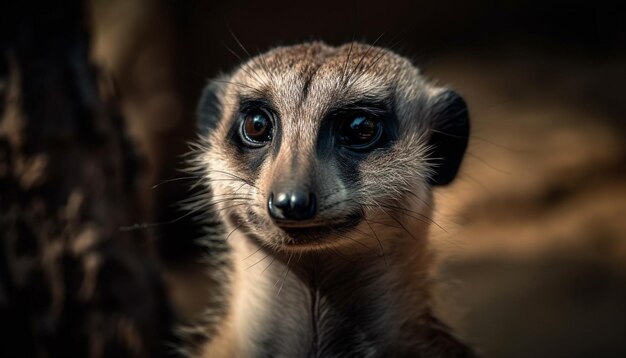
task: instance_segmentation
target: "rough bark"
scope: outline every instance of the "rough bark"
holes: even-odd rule
[[[111,91],[102,86],[95,69],[88,61],[89,37],[85,27],[83,1],[51,2],[39,3],[24,1],[5,3],[1,44],[0,77],[0,92],[2,96],[0,131],[0,334],[3,342],[0,346],[0,356],[83,357],[155,357],[168,355],[173,351],[170,333],[172,319],[157,264],[150,249],[149,230],[123,230],[142,216],[136,197],[139,168],[133,147],[125,135],[125,128]]]

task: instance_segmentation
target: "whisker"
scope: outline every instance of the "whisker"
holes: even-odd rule
[[[248,270],[255,266],[259,263],[263,261],[269,257],[270,255],[271,254],[266,254],[263,258],[254,263],[250,266],[249,266],[245,269]]]
[[[244,202],[242,203],[236,204],[221,208],[217,212],[218,214],[225,210],[231,209],[236,207],[245,206],[245,205],[250,206],[250,204],[246,202]]]
[[[503,174],[512,175],[512,173],[496,167],[492,165],[486,161],[482,158],[468,151],[465,154],[477,160],[482,163],[489,168],[494,170]]]
[[[246,73],[249,77],[255,80],[257,84],[261,84],[262,83],[261,79],[257,73],[252,68],[250,63],[246,62],[237,54],[231,49],[228,46],[224,45],[227,49],[230,52],[235,55],[242,64],[239,68]],[[245,87],[251,89],[255,92],[261,92],[256,88],[251,86],[247,86]]]
[[[246,71],[247,74],[255,78],[258,84],[262,84],[263,82],[258,73],[252,69],[251,64],[252,61],[247,61],[240,67],[243,71],[247,65],[249,70],[250,71]],[[248,59],[252,60],[253,57],[240,40],[235,34],[231,28],[229,26],[228,30],[229,30],[230,34],[236,42],[239,47],[244,51],[248,58]],[[239,57],[240,62],[245,62],[243,61],[242,61]]]
[[[229,239],[234,232],[240,228],[243,224],[244,223],[242,223],[238,224],[225,238],[224,241],[228,242]]]
[[[446,229],[436,222],[431,218],[423,214],[405,208],[382,204],[377,206],[383,210],[388,216],[389,214],[383,208],[389,209],[395,211],[400,211],[398,214],[404,215],[419,221],[426,224],[431,224],[436,226],[444,232],[448,233]],[[414,216],[410,214],[420,215],[418,216]]]
[[[278,255],[273,255],[271,262],[262,270],[261,274],[263,274],[265,271],[269,269],[269,268],[274,262],[277,256]]]
[[[155,227],[172,224],[177,222],[191,215],[196,214],[193,212],[189,212],[175,219],[167,221],[162,222],[150,223],[136,223],[131,225],[125,226],[120,226],[118,229],[121,231],[130,231]]]
[[[246,201],[250,200],[250,197],[242,196],[238,197],[232,196],[234,197],[229,197],[221,199],[208,201],[209,202],[204,203],[204,205],[208,207],[227,202]]]
[[[159,183],[152,186],[151,189],[155,189],[160,186],[164,184],[178,181],[185,180],[198,179],[202,177],[200,176],[190,176],[186,177],[183,177],[161,180]]]
[[[251,257],[253,256],[261,250],[262,250],[263,247],[261,245],[259,248],[252,253],[245,257],[242,261],[246,261],[247,260]]]
[[[353,68],[346,80],[344,84],[343,88],[347,88],[350,82],[350,80],[354,78],[353,76],[354,76],[360,67],[365,58],[367,57],[369,53],[375,46],[380,39],[384,36],[385,32],[383,31],[368,48],[360,59],[357,63]]]
[[[343,66],[341,78],[337,85],[344,84],[345,78],[346,74],[347,76],[348,63],[349,63],[353,48],[354,44],[354,34],[353,32],[353,36],[348,53],[346,60]]]
[[[389,214],[387,211],[382,208],[381,209],[385,214],[397,223],[413,240],[417,242],[418,240],[397,218]]]
[[[374,249],[361,242],[360,241],[353,238],[348,235],[337,232],[334,232],[334,234],[340,237],[348,239],[358,244],[367,249],[373,253],[378,257],[381,257],[381,254],[379,253]]]
[[[290,253],[288,258],[284,272],[284,275],[283,275],[281,284],[279,288],[276,296],[278,297],[279,296],[285,282],[288,274],[289,272],[289,266],[293,253]],[[275,287],[278,282],[279,281],[277,281],[274,286]]]
[[[368,226],[374,235],[378,243],[386,266],[388,266],[388,264],[384,249],[383,245],[377,234],[370,224],[368,220],[365,217],[364,219],[365,221]]]
[[[242,43],[239,39],[235,34],[230,26],[228,28],[230,34],[234,39],[241,49],[245,52],[248,57],[248,58],[252,58],[249,51],[244,47]]]
[[[399,226],[396,226],[386,222],[376,221],[374,221],[370,219],[369,222],[372,224],[380,225],[389,227],[399,229],[403,229]]]
[[[335,255],[340,258],[347,262],[351,263],[355,263],[356,261],[357,260],[350,259],[344,255],[338,250],[332,247],[329,247],[328,250]]]
[[[258,190],[258,189],[251,181],[231,173],[225,171],[213,169],[207,171],[209,172],[213,172],[228,175],[245,183]]]
[[[461,178],[461,180],[468,180],[478,185],[490,195],[492,195],[494,194],[492,190],[489,188],[483,183],[469,174],[465,173]]]
[[[257,48],[256,48],[258,56],[257,57],[259,60],[261,64],[261,66],[268,76],[272,77],[272,81],[275,73],[271,71],[266,61],[265,56],[261,56],[261,51]]]
[[[422,213],[407,208],[386,204],[379,204],[376,206],[382,207],[393,210],[400,210],[404,212],[412,214],[418,216],[413,218],[418,219],[422,222],[431,224],[438,225],[431,217]]]
[[[421,197],[415,193],[411,191],[406,191],[405,193],[412,196],[413,197],[419,201],[427,207],[432,210],[434,210],[434,208],[431,202],[427,201],[425,198]]]

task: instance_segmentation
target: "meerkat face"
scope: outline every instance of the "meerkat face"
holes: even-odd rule
[[[431,186],[448,184],[455,176],[466,148],[469,126],[466,104],[455,92],[429,85],[409,61],[385,49],[354,43],[335,48],[318,42],[290,47],[277,48],[242,65],[232,75],[213,82],[206,89],[199,110],[201,122],[205,129],[206,148],[201,159],[213,196],[212,203],[225,221],[259,243],[281,250],[305,250],[337,245],[358,245],[362,237],[375,235],[371,230],[373,225],[408,228],[425,221],[419,217],[428,216]]]

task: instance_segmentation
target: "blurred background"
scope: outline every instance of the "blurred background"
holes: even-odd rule
[[[429,78],[458,90],[468,102],[473,127],[468,152],[460,174],[453,185],[435,190],[436,212],[432,242],[438,253],[436,300],[439,314],[486,357],[626,357],[626,97],[626,15],[611,1],[461,1],[433,2],[403,1],[240,1],[93,0],[39,3],[25,0],[2,5],[0,76],[0,310],[0,352],[3,357],[47,356],[134,357],[176,356],[174,347],[181,343],[172,328],[199,315],[212,287],[203,274],[202,255],[212,254],[194,243],[202,229],[180,209],[180,201],[193,194],[182,157],[195,137],[195,107],[202,88],[210,78],[232,70],[239,62],[275,46],[317,40],[337,45],[354,40],[385,46],[411,59]]]

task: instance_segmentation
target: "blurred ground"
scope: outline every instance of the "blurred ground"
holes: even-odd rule
[[[619,87],[626,79],[623,59],[599,60],[509,50],[478,55],[454,54],[433,60],[428,73],[462,91],[469,104],[474,126],[467,157],[459,179],[451,188],[441,188],[437,194],[438,213],[435,219],[448,233],[433,227],[434,241],[440,253],[440,307],[443,314],[488,357],[618,357],[626,355],[626,165],[626,149],[623,108]]]

